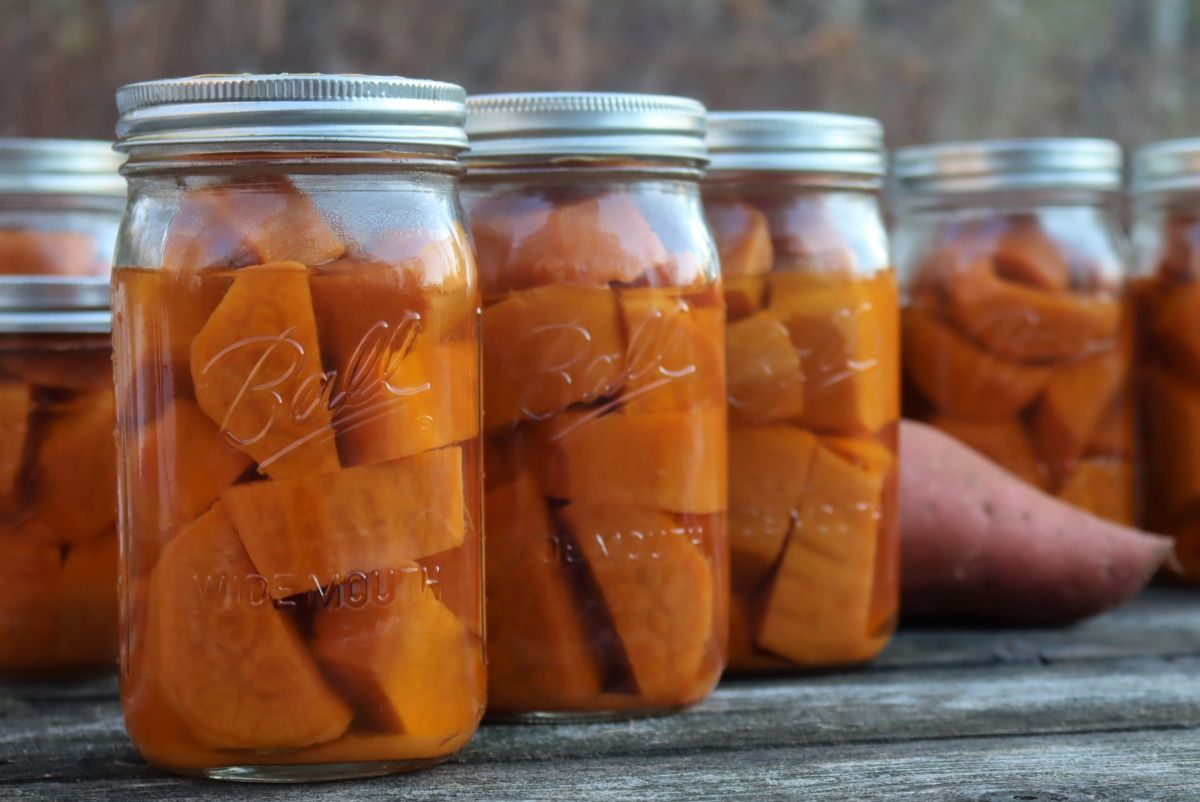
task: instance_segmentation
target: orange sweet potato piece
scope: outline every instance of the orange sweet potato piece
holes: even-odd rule
[[[770,297],[768,306],[789,330],[793,342],[800,354],[805,382],[805,402],[801,424],[816,430],[843,433],[873,433],[899,417],[898,339],[899,335],[898,302],[894,278],[886,271],[866,280],[801,274],[776,274],[769,277]]]
[[[579,708],[587,705],[600,692],[601,677],[585,633],[582,618],[568,582],[568,555],[563,550],[538,486],[532,476],[523,472],[513,481],[490,490],[486,495],[487,605],[489,708],[501,712]]]
[[[0,577],[4,590],[0,595],[0,672],[26,672],[54,663],[58,638],[58,605],[50,602],[58,598],[61,573],[61,554],[57,547],[6,532],[0,534]]]
[[[299,263],[285,262],[242,268],[222,300],[191,344],[191,371],[197,401],[201,409],[217,423],[229,442],[254,458],[260,471],[276,478],[336,471],[339,467],[329,408],[323,397],[328,378],[323,372],[306,268]]]
[[[1164,222],[1162,234],[1162,253],[1159,271],[1164,278],[1182,281],[1193,281],[1200,277],[1200,217],[1193,213],[1176,212],[1171,213]]]
[[[724,317],[721,308],[694,305],[676,291],[653,288],[619,289],[617,297],[624,325],[626,348],[626,385],[621,397],[628,412],[657,412],[689,409],[698,404],[724,404]]]
[[[24,275],[103,276],[110,270],[108,258],[98,258],[97,244],[87,233],[71,231],[0,230],[0,275]]]
[[[893,467],[896,461],[896,455],[893,449],[878,438],[830,436],[822,438],[822,444],[847,461],[870,474],[885,476]]]
[[[1144,372],[1144,388],[1145,418],[1158,424],[1147,428],[1146,453],[1155,456],[1148,463],[1149,479],[1147,486],[1156,502],[1147,510],[1154,514],[1156,520],[1167,520],[1177,516],[1200,501],[1200,392],[1184,380],[1159,368],[1150,368]]]
[[[996,357],[1032,362],[1079,358],[1110,347],[1117,334],[1121,311],[1119,303],[1107,297],[1048,292],[1001,278],[987,261],[982,261],[967,269],[952,274],[947,289],[950,313],[957,324],[973,339]]]
[[[1057,495],[1061,499],[1107,519],[1129,526],[1134,525],[1134,473],[1129,463],[1114,459],[1094,458],[1080,461]]]
[[[2,382],[0,386],[0,498],[11,498],[20,469],[28,432],[28,418],[31,407],[31,389],[27,384],[15,382]]]
[[[110,348],[106,342],[103,346],[89,349],[78,343],[71,350],[59,351],[44,349],[34,352],[27,351],[0,355],[0,373],[16,377],[29,384],[53,389],[83,390],[96,389],[110,385],[112,381],[112,358]]]
[[[70,548],[63,563],[58,603],[58,662],[65,666],[102,666],[115,664],[117,655],[118,621],[117,592],[118,558],[118,540],[115,532],[111,532]]]
[[[809,478],[809,470],[820,443],[817,437],[802,429],[788,426],[772,426],[759,428],[732,427],[729,436],[729,534],[734,588],[757,588],[781,556]]]
[[[905,310],[902,342],[905,367],[909,377],[924,396],[946,415],[959,418],[997,421],[1011,418],[1034,400],[1051,377],[1050,370],[1005,361],[991,356],[923,309],[911,308]]]
[[[996,272],[1002,278],[1032,286],[1044,290],[1058,292],[1066,290],[1070,281],[1070,265],[1062,248],[1046,232],[1035,215],[1014,215],[1007,220],[1008,226],[997,238],[993,256]]]
[[[586,403],[619,390],[625,371],[625,347],[614,293],[606,288],[589,288],[552,285],[515,293],[482,311],[484,406],[485,426],[490,430],[521,420],[543,420],[576,403]]]
[[[1128,460],[1132,454],[1134,439],[1134,414],[1133,393],[1126,392],[1118,395],[1109,406],[1094,430],[1090,441],[1085,452],[1086,457],[1109,457]]]
[[[759,646],[801,665],[830,665],[854,663],[872,658],[884,642],[870,635],[870,609],[881,509],[882,477],[861,470],[822,446],[817,451],[809,472],[809,482],[797,508],[796,521],[764,603],[761,625],[756,640]]]
[[[185,192],[179,208],[168,227],[161,264],[170,271],[187,271],[218,267],[239,267],[285,261],[295,261],[311,266],[331,261],[343,255],[345,248],[340,238],[305,194],[284,177],[263,176],[252,179],[191,189]]]
[[[595,417],[591,412],[563,414],[544,425],[542,433],[547,453],[542,465],[541,485],[550,496],[560,499],[704,514],[726,510],[726,425],[724,408],[707,406],[684,412],[629,414],[621,412]]]
[[[314,622],[313,653],[322,669],[346,695],[354,708],[356,723],[378,730],[422,737],[439,735],[446,738],[475,727],[481,714],[482,657],[478,642],[470,637],[457,617],[427,588],[422,571],[414,562],[396,567],[395,596],[389,604],[369,603],[360,607],[347,604],[317,612]]]
[[[799,354],[793,345],[787,328],[768,310],[728,325],[726,335],[728,402],[731,422],[766,423],[799,418],[804,411],[805,379]]]
[[[464,511],[462,450],[456,447],[421,453],[388,463],[347,468],[331,474],[240,484],[225,490],[221,497],[255,568],[267,577],[287,577],[311,590],[336,583],[353,571],[389,568],[457,546],[464,539]],[[290,595],[282,589],[298,585],[272,583],[272,596]]]
[[[760,210],[744,202],[710,203],[706,205],[706,215],[718,248],[723,277],[757,276],[767,273],[773,265],[773,247],[766,217]]]
[[[1200,281],[1191,281],[1171,286],[1169,291],[1159,290],[1155,299],[1153,313],[1147,316],[1146,322],[1155,343],[1170,363],[1189,375],[1200,375]]]
[[[221,749],[287,749],[328,741],[343,734],[351,721],[351,711],[326,684],[297,632],[274,606],[222,506],[218,503],[166,545],[149,581],[146,649],[151,650],[161,691],[172,710],[201,745]]]
[[[988,458],[1015,475],[1035,486],[1044,488],[1048,482],[1047,470],[1040,462],[1032,443],[1021,421],[1015,418],[1006,420],[986,421],[967,420],[943,416],[936,416],[928,422]]]
[[[723,278],[724,290],[728,320],[732,322],[740,320],[749,316],[762,309],[765,300],[766,284],[766,278],[759,276],[739,276],[730,278]]]
[[[736,592],[730,596],[729,625],[728,671],[743,673],[770,672],[785,670],[791,666],[787,661],[759,650],[753,642],[754,634],[759,628],[757,605],[743,595]]]
[[[112,529],[116,518],[116,459],[114,433],[115,423],[112,391],[106,387],[74,401],[71,407],[49,422],[42,436],[33,470],[34,481],[33,500],[17,525],[21,533],[47,543],[76,544],[84,542]]]
[[[669,517],[655,511],[601,504],[572,504],[560,513],[572,531],[602,597],[633,674],[640,696],[648,703],[672,704],[699,674],[713,638],[714,579],[711,567],[684,530]]]

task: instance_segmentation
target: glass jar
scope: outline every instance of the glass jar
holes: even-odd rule
[[[686,98],[586,93],[481,96],[468,99],[469,170],[462,194],[477,247],[483,297],[484,415],[488,467],[486,471],[489,715],[504,717],[589,717],[663,712],[697,702],[713,688],[724,665],[727,589],[723,309],[715,252],[703,218],[698,182],[704,158],[704,107]]]
[[[388,76],[202,76],[132,85],[118,91],[120,149],[128,151],[129,204],[119,238],[113,283],[123,587],[122,702],[129,735],[148,761],[179,772],[253,781],[330,779],[407,770],[444,759],[469,741],[485,701],[481,601],[481,482],[477,276],[457,197],[464,112],[461,88]]]
[[[1036,487],[1098,515],[1126,524],[1136,521],[1133,411],[1130,374],[1133,334],[1126,293],[1125,246],[1116,207],[1121,181],[1121,151],[1113,141],[1081,139],[1044,139],[948,144],[901,149],[895,157],[898,196],[894,246],[903,286],[903,354],[906,416],[929,421]]]
[[[101,278],[0,276],[0,498],[0,586],[0,676],[44,679],[114,669],[117,651],[117,575],[116,486],[108,280]]]
[[[1138,368],[1136,374],[1140,416],[1145,524],[1151,530],[1174,536],[1175,550],[1166,567],[1177,576],[1200,583],[1200,453],[1200,138],[1154,143],[1138,151],[1133,161],[1135,276],[1131,293],[1136,307]]]
[[[887,644],[895,625],[898,595],[898,538],[896,504],[896,443],[899,412],[899,329],[897,292],[878,201],[884,166],[881,126],[875,120],[822,113],[726,112],[710,114],[708,140],[712,162],[704,184],[704,205],[719,249],[728,310],[726,334],[730,436],[730,535],[732,574],[730,669],[743,672],[850,665],[871,659]]]

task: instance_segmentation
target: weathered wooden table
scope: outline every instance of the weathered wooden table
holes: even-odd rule
[[[1124,609],[1072,629],[1056,631],[905,630],[870,670],[817,677],[725,682],[707,703],[680,715],[659,719],[591,725],[486,726],[460,758],[424,773],[359,782],[300,786],[232,785],[173,778],[144,765],[124,735],[112,679],[65,687],[41,685],[0,686],[0,799],[72,800],[255,799],[345,800],[350,799],[583,799],[1046,800],[1200,800],[1200,593],[1156,588]]]

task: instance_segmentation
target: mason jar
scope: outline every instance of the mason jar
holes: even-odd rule
[[[1132,295],[1136,308],[1138,360],[1136,374],[1140,416],[1145,524],[1151,530],[1174,536],[1175,548],[1166,565],[1174,575],[1200,583],[1200,441],[1200,138],[1153,143],[1139,150],[1133,158],[1134,233],[1134,277]]]
[[[665,712],[696,702],[713,689],[724,663],[727,613],[726,466],[723,305],[715,252],[704,221],[699,192],[700,169],[705,162],[704,107],[690,99],[630,94],[498,94],[467,99],[470,146],[464,201],[477,248],[484,307],[482,315],[486,475],[489,714],[499,717],[587,717]]]
[[[1117,209],[1121,181],[1121,149],[1112,141],[1091,139],[1034,139],[945,144],[902,149],[896,153],[897,221],[893,239],[903,286],[904,415],[932,423],[1035,487],[1102,517],[1128,524],[1137,518],[1131,370],[1133,329],[1126,289],[1126,250]]]
[[[175,771],[219,778],[266,780],[330,779],[407,770],[444,759],[464,746],[476,728],[485,701],[481,603],[481,478],[477,279],[458,201],[459,153],[465,146],[463,91],[450,84],[393,77],[245,75],[196,77],[134,84],[119,89],[118,149],[128,153],[129,202],[120,232],[113,279],[114,348],[122,551],[122,703],[129,735],[148,761]]]
[[[872,119],[820,113],[766,111],[710,113],[708,139],[711,163],[704,185],[704,205],[719,249],[728,310],[726,334],[730,436],[730,537],[732,568],[730,668],[738,672],[840,666],[869,661],[887,644],[895,625],[898,598],[897,431],[900,404],[898,299],[878,197],[885,167],[882,126]]]

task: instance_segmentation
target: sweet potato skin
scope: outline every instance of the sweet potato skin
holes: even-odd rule
[[[1170,540],[1110,523],[1043,494],[933,427],[910,421],[901,422],[900,495],[903,575],[902,610],[911,618],[1030,625],[1063,625],[1114,607],[1132,597],[1151,578],[1170,548]]]

